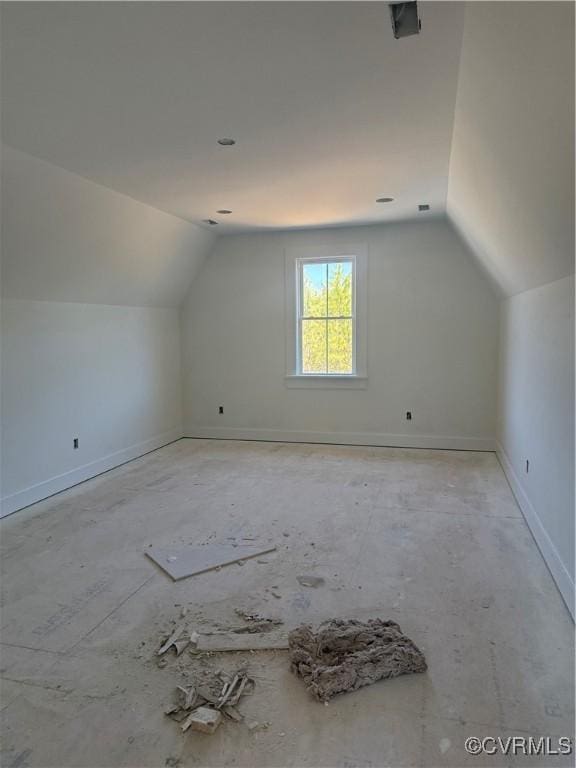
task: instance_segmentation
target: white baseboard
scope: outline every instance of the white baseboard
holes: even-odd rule
[[[470,437],[396,434],[382,433],[322,432],[287,430],[233,428],[217,427],[201,427],[191,425],[185,429],[185,437],[194,438],[226,439],[237,440],[281,442],[289,442],[392,447],[483,451],[495,451],[495,442],[492,438]]]
[[[497,441],[497,455],[516,499],[530,530],[548,568],[570,613],[574,619],[575,583],[563,562],[556,548],[545,529],[537,512],[531,502],[501,444]]]
[[[121,450],[57,476],[53,477],[1,499],[0,518],[11,514],[21,509],[112,469],[179,439],[183,437],[182,428],[177,428],[157,435],[150,439]]]

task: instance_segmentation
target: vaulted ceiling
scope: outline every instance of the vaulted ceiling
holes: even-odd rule
[[[444,211],[464,7],[454,3],[423,3],[421,10],[423,34],[395,41],[386,2],[349,2],[5,3],[2,9],[4,142],[194,223],[214,217],[226,233],[247,228],[309,226],[376,222],[413,216],[419,203],[427,203],[435,213]],[[237,145],[226,149],[216,142],[221,137],[235,138]],[[376,197],[395,197],[391,204],[376,204]],[[218,209],[232,209],[232,215],[218,216]]]
[[[385,2],[228,2],[2,3],[2,139],[11,146],[188,221],[219,220],[216,231],[227,234],[245,230],[377,223],[414,217],[421,202],[431,205],[430,216],[447,212],[504,293],[514,293],[573,273],[573,211],[574,7],[572,2],[420,2],[422,34],[395,41]],[[234,137],[236,146],[221,147],[218,138]],[[394,197],[392,203],[375,203],[377,197]],[[219,208],[233,210],[231,215],[218,215]]]

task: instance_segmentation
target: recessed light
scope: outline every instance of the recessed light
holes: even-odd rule
[[[211,226],[217,225],[218,223],[218,222],[212,219],[206,219],[201,221]]]
[[[218,140],[218,144],[222,145],[223,146],[232,146],[236,144],[235,140],[231,138],[222,138]]]
[[[383,198],[379,198],[375,201],[378,203],[386,203],[393,202],[394,198],[388,197],[381,197]]]
[[[426,211],[430,210],[430,205],[428,204],[419,204],[418,206],[418,210],[421,211]]]
[[[232,213],[232,211],[230,210],[225,209],[222,209],[217,211],[218,215],[219,214],[227,215]]]

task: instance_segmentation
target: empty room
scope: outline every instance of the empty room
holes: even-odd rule
[[[574,386],[574,2],[367,2],[361,1],[55,2],[0,2],[1,64],[0,536],[2,586],[0,612],[1,768],[284,768],[441,768],[574,765]]]

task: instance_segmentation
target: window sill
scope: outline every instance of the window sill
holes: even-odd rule
[[[366,376],[352,375],[299,375],[294,374],[285,376],[285,383],[287,388],[310,389],[366,389],[368,380]]]

